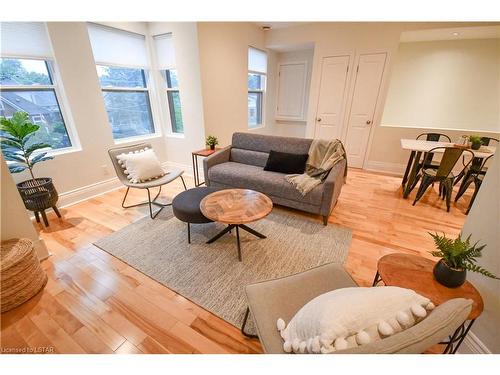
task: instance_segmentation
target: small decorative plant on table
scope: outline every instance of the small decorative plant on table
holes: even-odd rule
[[[210,147],[211,150],[215,150],[215,146],[219,144],[217,137],[210,135],[206,138],[206,145]]]
[[[433,272],[434,276],[439,283],[448,287],[453,288],[459,287],[465,282],[467,270],[479,273],[488,277],[497,279],[499,278],[480,266],[476,264],[477,258],[481,257],[482,251],[487,245],[478,246],[478,242],[472,245],[470,242],[470,235],[464,240],[459,236],[454,240],[446,237],[446,235],[441,235],[429,233],[433,238],[438,250],[430,251],[433,256],[442,258],[436,264]]]
[[[478,135],[471,135],[467,138],[469,138],[469,142],[471,143],[471,149],[476,150],[477,150],[481,147],[482,143],[482,140],[480,136]]]
[[[28,113],[22,112],[15,112],[10,120],[4,117],[0,117],[0,139],[2,152],[6,160],[10,162],[8,166],[11,173],[20,173],[28,169],[31,179],[18,183],[17,186],[26,208],[34,212],[37,222],[40,222],[39,214],[42,215],[45,225],[49,226],[45,210],[52,207],[59,218],[61,216],[56,206],[58,195],[51,178],[35,178],[33,168],[37,163],[53,159],[54,158],[41,150],[52,147],[46,143],[35,143],[30,141],[40,127],[30,121]]]

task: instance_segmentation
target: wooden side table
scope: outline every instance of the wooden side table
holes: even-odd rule
[[[203,157],[207,157],[211,155],[222,148],[217,147],[213,150],[209,149],[204,149],[192,152],[192,163],[193,167],[194,181],[195,187],[198,187],[206,183],[204,182],[206,181],[200,182],[200,180],[198,168],[198,156]]]
[[[375,286],[381,281],[388,286],[395,286],[414,290],[417,293],[430,299],[436,306],[454,298],[464,298],[473,300],[472,308],[468,318],[469,323],[465,322],[449,337],[449,340],[441,343],[447,345],[443,354],[455,354],[461,344],[472,326],[475,320],[482,312],[484,307],[482,298],[478,291],[470,282],[466,281],[461,287],[455,288],[448,288],[436,281],[433,275],[433,268],[436,262],[423,257],[407,254],[398,253],[386,255],[379,259],[377,266],[377,272],[372,285]]]

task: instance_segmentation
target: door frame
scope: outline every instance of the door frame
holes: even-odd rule
[[[318,88],[318,92],[315,109],[314,116],[314,127],[313,138],[316,138],[317,134],[317,120],[318,116],[319,102],[321,98],[321,86],[323,79],[323,66],[325,58],[340,57],[348,57],[348,70],[346,74],[346,83],[344,89],[344,93],[342,103],[342,114],[341,116],[342,120],[341,127],[342,127],[340,132],[341,136],[341,141],[344,142],[343,134],[346,127],[346,121],[345,123],[347,108],[347,104],[349,99],[348,94],[350,92],[350,88],[352,79],[352,74],[354,67],[355,55],[355,51],[349,51],[349,52],[334,54],[330,55],[330,54],[321,56],[320,73],[320,78]]]
[[[374,132],[375,127],[379,126],[381,120],[383,109],[383,105],[385,102],[385,95],[382,101],[383,93],[387,94],[388,73],[387,75],[390,52],[385,49],[361,49],[355,51],[354,64],[352,72],[352,78],[349,90],[348,99],[346,106],[344,124],[345,124],[341,140],[345,143],[347,135],[349,123],[349,119],[351,112],[357,74],[354,74],[354,67],[358,67],[360,58],[362,55],[371,54],[378,54],[385,53],[386,57],[381,79],[371,126],[369,134],[368,141],[361,169],[365,169],[368,162],[368,157],[370,153],[373,139],[375,131]]]

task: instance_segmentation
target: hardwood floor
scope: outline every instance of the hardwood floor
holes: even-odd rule
[[[34,223],[53,255],[41,263],[49,276],[48,284],[42,292],[22,306],[1,315],[1,352],[15,352],[17,348],[30,348],[39,352],[74,353],[255,353],[262,351],[259,342],[242,336],[238,329],[96,247],[91,243],[125,226],[147,214],[147,207],[124,210],[120,205],[125,189],[119,189],[60,210],[64,219],[58,219],[52,212],[49,216],[50,227],[46,229]],[[429,190],[416,206],[411,205],[415,192],[406,200],[402,198],[400,178],[351,169],[337,205],[328,222],[351,228],[353,236],[346,267],[361,286],[371,285],[375,273],[377,260],[383,255],[394,252],[403,252],[429,257],[427,251],[433,248],[433,242],[427,232],[437,231],[452,235],[459,233],[466,217],[464,213],[470,197],[469,193],[447,212],[435,189]],[[181,181],[169,184],[164,195],[168,200],[182,190]],[[130,197],[138,201],[144,198],[139,191],[131,191]],[[304,214],[321,225],[321,216]]]

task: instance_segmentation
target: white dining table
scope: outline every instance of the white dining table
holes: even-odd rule
[[[422,140],[410,139],[401,139],[401,145],[402,149],[411,151],[407,166],[402,180],[403,190],[403,197],[407,198],[411,190],[411,187],[415,179],[418,172],[418,166],[422,153],[427,153],[437,147],[456,147],[454,143]],[[479,150],[473,150],[469,148],[466,149],[472,152],[474,158],[486,158],[495,153],[496,148],[491,146],[481,146]],[[441,148],[432,152],[434,153],[442,153],[445,151]]]

